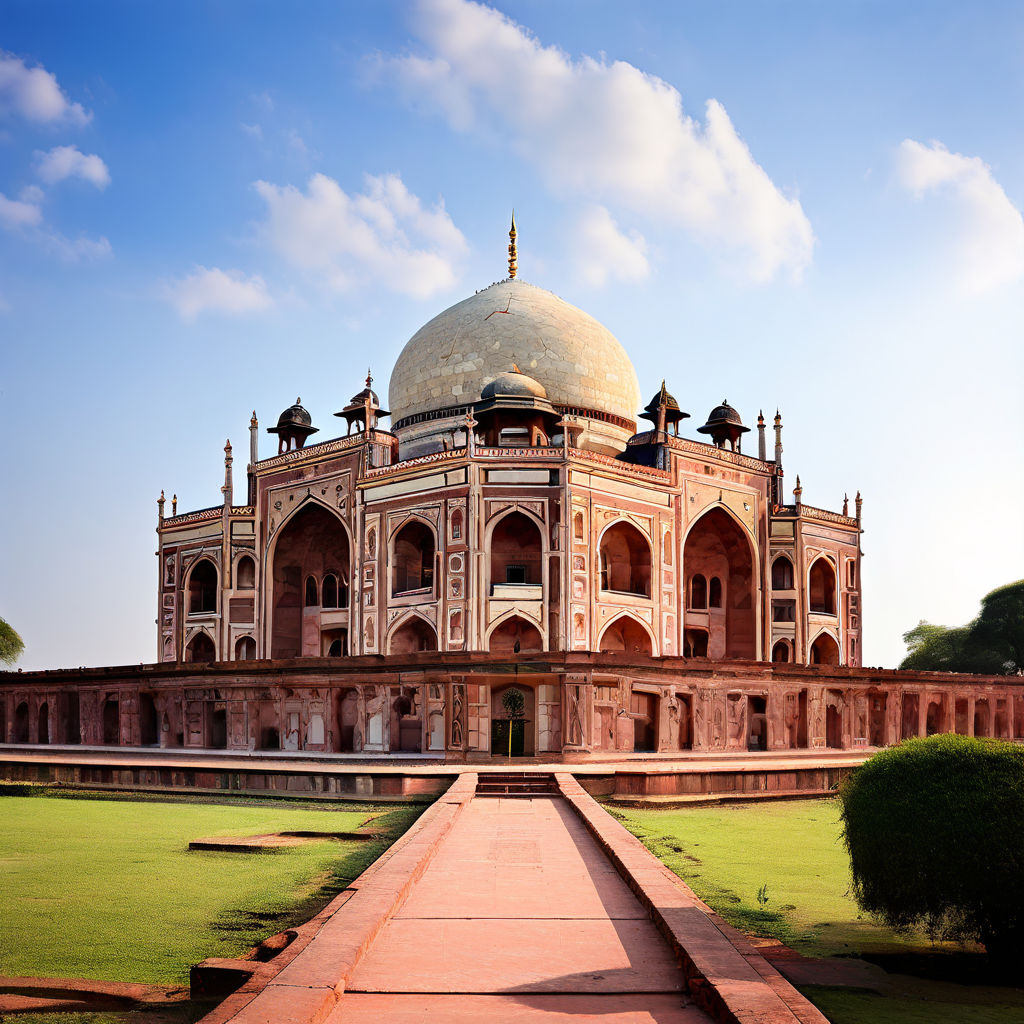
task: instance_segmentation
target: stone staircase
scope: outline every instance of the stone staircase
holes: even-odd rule
[[[476,797],[529,798],[539,796],[554,796],[558,791],[551,773],[519,771],[521,772],[481,772],[478,777]]]

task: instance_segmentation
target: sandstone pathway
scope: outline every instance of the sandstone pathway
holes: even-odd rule
[[[328,1018],[329,1024],[495,1021],[528,1024],[541,1021],[604,1022],[619,1024],[694,1024],[711,1020],[685,994],[683,976],[667,943],[565,800],[539,797],[532,799],[476,798],[469,803],[400,911],[390,920],[355,969],[344,994]]]

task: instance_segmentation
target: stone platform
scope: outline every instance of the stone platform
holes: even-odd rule
[[[628,803],[660,804],[699,801],[823,795],[831,792],[848,772],[869,757],[873,750],[842,751],[827,749],[772,752],[633,754],[612,760],[570,764],[534,758],[494,758],[487,764],[459,764],[409,755],[370,758],[331,754],[162,750],[150,748],[16,745],[0,745],[0,779],[86,788],[141,791],[184,791],[342,800],[432,800],[445,791],[457,777],[468,773],[539,772],[569,771],[591,795]]]

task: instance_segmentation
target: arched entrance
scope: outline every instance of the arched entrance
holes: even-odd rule
[[[532,624],[520,616],[511,616],[499,624],[491,633],[488,644],[488,650],[493,653],[512,653],[517,650],[523,652],[538,652],[543,650],[543,641],[540,631]]]
[[[816,665],[840,665],[840,653],[838,645],[834,638],[826,633],[822,633],[816,638],[811,647],[809,663]]]
[[[308,502],[288,520],[278,535],[273,554],[272,589],[271,658],[316,657],[321,655],[321,584],[326,576],[334,577],[327,586],[332,608],[347,608],[350,573],[350,551],[347,533],[338,517],[317,502]],[[311,603],[305,603],[306,580],[312,580],[310,591]]]
[[[522,684],[509,684],[491,688],[491,752],[493,756],[508,756],[511,748],[511,756],[532,756],[535,752],[535,696],[533,688]],[[517,691],[521,697],[521,714],[517,717],[510,714],[510,706],[515,709],[517,701],[505,699],[509,691]]]
[[[776,642],[773,647],[772,654],[772,661],[778,663],[787,663],[791,661],[791,645],[788,640],[784,639]]]
[[[20,702],[15,709],[13,739],[13,743],[24,744],[29,743],[29,710],[27,702]]]
[[[652,560],[650,544],[644,535],[632,524],[625,522],[617,522],[606,530],[600,541],[600,590],[650,597],[651,593]]]
[[[104,703],[102,717],[103,745],[120,745],[120,724],[119,701],[115,699],[107,699]]]
[[[741,526],[722,508],[716,507],[701,515],[688,532],[684,545],[683,562],[684,571],[691,582],[698,576],[717,582],[714,588],[715,602],[708,600],[706,608],[692,608],[693,586],[688,587],[691,606],[686,613],[686,628],[696,630],[706,630],[708,634],[707,657],[723,659],[754,659],[758,657],[756,649],[756,589],[753,556],[749,539]],[[697,584],[697,595],[711,597],[711,585],[705,589]]]
[[[184,660],[187,662],[208,663],[215,661],[215,649],[213,641],[208,634],[203,631],[198,631],[186,647]]]
[[[147,693],[140,693],[139,701],[140,745],[145,746],[157,746],[159,739],[157,710],[152,696]]]
[[[413,615],[408,618],[391,633],[388,649],[389,654],[405,654],[438,650],[437,634],[431,625],[418,615]]]
[[[651,637],[645,628],[635,619],[627,615],[621,615],[606,627],[599,641],[599,650],[603,653],[612,653],[619,652],[652,656],[653,652]]]
[[[631,694],[630,712],[634,727],[634,739],[633,748],[634,752],[656,752],[658,744],[658,728],[659,698],[656,694],[633,690]]]
[[[490,541],[490,591],[493,597],[496,587],[517,586],[540,586],[542,582],[542,540],[539,527],[531,518],[519,511],[513,511],[503,517],[492,530]]]

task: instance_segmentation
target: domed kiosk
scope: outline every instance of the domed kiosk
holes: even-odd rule
[[[622,451],[636,431],[635,411],[641,401],[636,373],[627,354],[613,334],[590,315],[544,289],[511,278],[488,287],[442,312],[417,331],[401,351],[390,380],[389,404],[403,459],[443,449],[445,441],[465,428],[465,415],[481,397],[484,388],[515,365],[543,386],[548,400],[559,414],[577,417],[586,426],[578,442],[580,447],[611,454]]]

